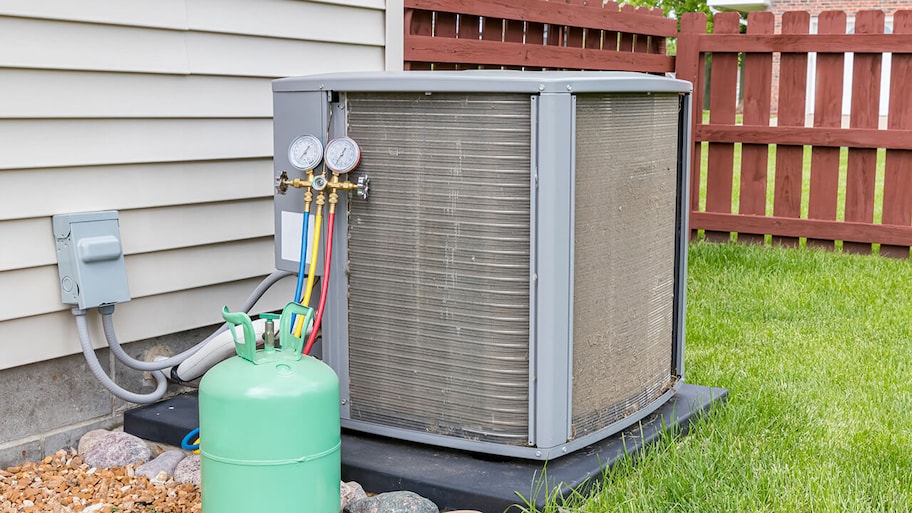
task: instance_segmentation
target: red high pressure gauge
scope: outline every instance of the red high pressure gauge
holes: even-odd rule
[[[326,145],[324,158],[326,166],[332,171],[336,173],[342,174],[350,172],[359,165],[361,157],[361,150],[357,143],[352,139],[348,137],[339,137],[332,140]]]

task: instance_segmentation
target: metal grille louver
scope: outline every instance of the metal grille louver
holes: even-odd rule
[[[347,98],[349,135],[359,141],[365,155],[360,171],[372,177],[370,201],[351,201],[349,223],[349,347],[351,419],[473,440],[518,445],[528,444],[529,415],[530,173],[531,110],[529,94],[350,93]]]
[[[675,245],[679,95],[614,94],[610,95],[580,95],[577,99],[573,320],[573,355],[572,416],[573,436],[577,437],[594,432],[626,417],[655,401],[672,385],[671,363],[675,265]]]

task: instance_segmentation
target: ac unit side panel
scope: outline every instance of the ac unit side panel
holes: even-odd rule
[[[671,374],[676,265],[676,229],[678,174],[679,94],[593,94],[577,96],[576,138],[573,306],[572,435],[578,437],[595,432],[644,408],[664,395],[674,383]]]
[[[274,94],[274,179],[278,180],[284,172],[289,179],[305,179],[305,172],[294,167],[289,160],[289,147],[295,138],[302,135],[313,135],[324,144],[329,105],[326,93],[321,90]],[[289,187],[284,194],[274,194],[276,238],[275,255],[277,269],[293,272],[298,272],[302,245],[304,189]],[[323,262],[320,253],[317,264],[317,274],[322,274]],[[314,227],[314,220],[312,216],[308,222],[311,234]],[[305,262],[309,263],[310,253],[306,251]]]
[[[421,93],[348,93],[347,100],[348,134],[361,144],[363,155],[360,172],[372,177],[369,201],[351,201],[348,223],[348,291],[350,418],[354,421],[497,444],[527,445],[529,429],[530,151],[530,98],[529,94]]]

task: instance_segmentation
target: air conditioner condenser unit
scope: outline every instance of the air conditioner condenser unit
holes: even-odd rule
[[[350,179],[370,178],[369,199],[343,196],[338,206],[322,346],[323,359],[340,375],[343,428],[482,453],[534,459],[552,459],[597,442],[641,420],[669,400],[683,379],[690,109],[690,83],[638,73],[465,71],[340,74],[281,79],[274,82],[275,176],[303,177],[289,160],[289,146],[302,135],[313,135],[323,142],[344,134],[361,146],[361,164]],[[303,191],[291,189],[275,196],[277,268],[298,271]]]

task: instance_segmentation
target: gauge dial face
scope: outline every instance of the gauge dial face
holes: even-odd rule
[[[288,153],[289,162],[296,168],[302,170],[310,170],[317,166],[322,157],[323,151],[323,146],[319,139],[312,135],[301,135],[292,141],[289,146]]]
[[[352,139],[348,137],[340,137],[332,140],[327,144],[325,154],[325,160],[326,166],[336,173],[346,173],[356,168],[360,162],[361,156],[361,150],[357,143]]]

